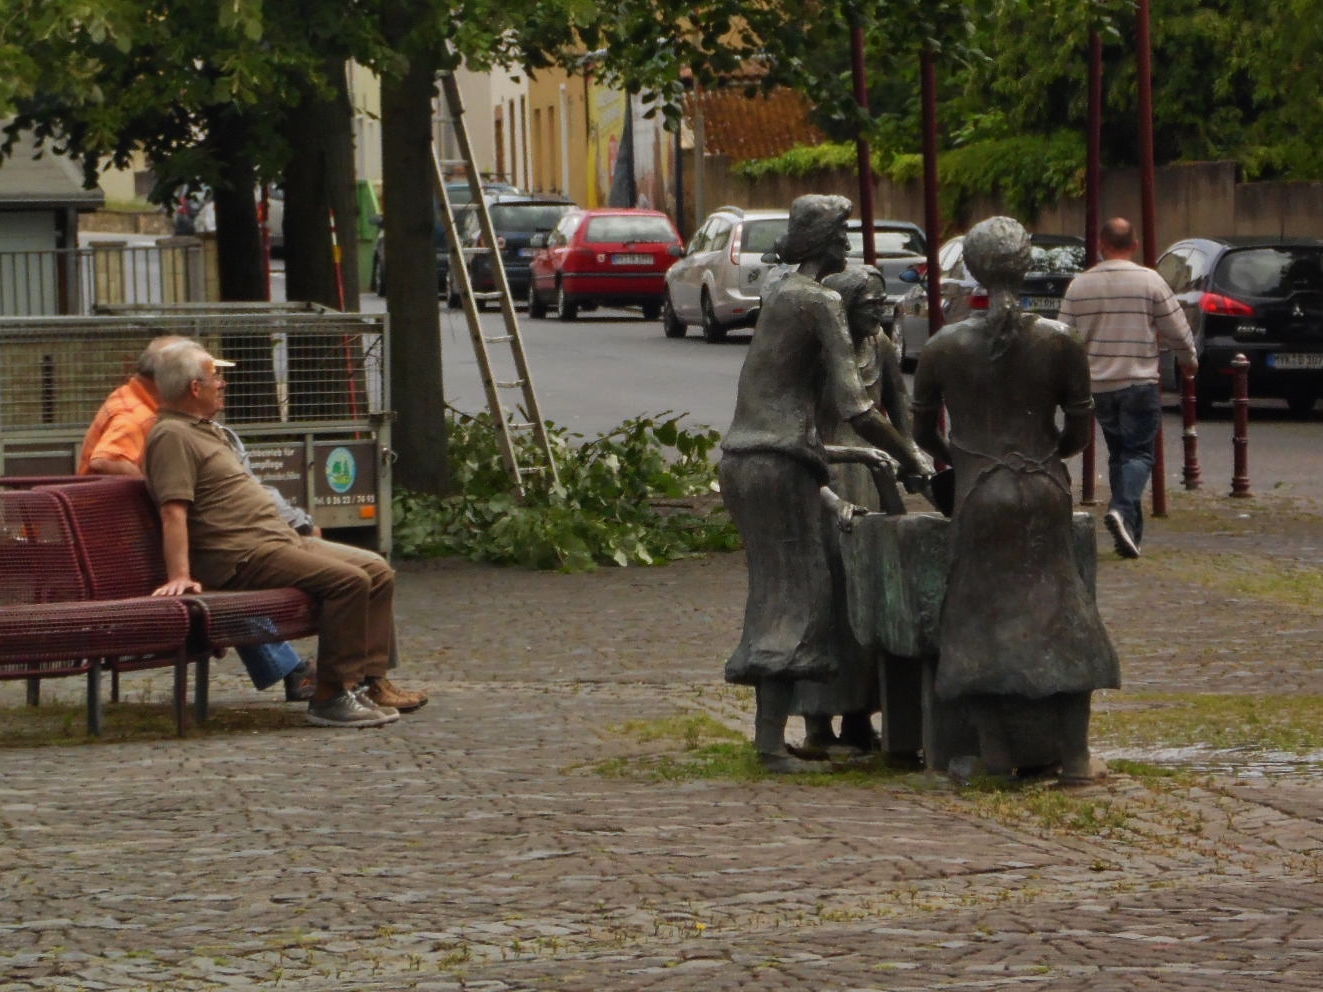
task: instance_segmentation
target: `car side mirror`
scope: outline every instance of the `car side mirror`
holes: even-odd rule
[[[680,244],[671,244],[667,250],[668,254],[676,258],[680,258],[685,254],[684,249]]]
[[[923,281],[923,274],[916,266],[910,266],[901,272],[898,277],[902,282],[910,284],[921,284]]]
[[[532,248],[539,249],[547,247],[548,243],[548,235],[544,233],[535,233],[530,237],[529,246]]]
[[[761,256],[761,262],[765,264],[774,265],[780,263],[781,260],[778,254],[774,251],[768,251]]]

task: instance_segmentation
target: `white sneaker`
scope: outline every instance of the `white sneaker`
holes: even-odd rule
[[[323,702],[311,701],[307,713],[306,722],[315,726],[350,728],[368,728],[382,726],[399,720],[399,713],[393,709],[386,711],[365,703],[353,692],[343,691],[332,698]]]
[[[1140,547],[1135,541],[1119,511],[1111,510],[1105,514],[1104,521],[1106,527],[1113,537],[1115,550],[1120,557],[1128,559],[1136,559],[1140,557]]]

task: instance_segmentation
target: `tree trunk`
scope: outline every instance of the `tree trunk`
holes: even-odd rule
[[[332,59],[322,69],[336,90],[332,99],[322,99],[308,92],[286,115],[284,127],[294,153],[285,171],[285,208],[284,221],[287,300],[318,303],[340,310],[359,310],[359,287],[357,263],[357,204],[351,105],[343,59]],[[332,210],[341,258],[338,277],[333,255],[330,218]]]
[[[392,439],[398,458],[394,471],[397,484],[422,493],[441,494],[448,492],[450,480],[442,375],[442,356],[433,229],[435,221],[431,120],[435,67],[416,58],[403,78],[383,78],[381,93],[385,254],[388,262],[387,300],[392,333],[391,394],[397,416]]]
[[[328,59],[322,70],[336,91],[328,100],[309,92],[287,113],[285,127],[294,154],[285,170],[285,215],[286,300],[293,302],[316,303],[341,311],[360,310],[357,261],[357,206],[351,103],[342,59]],[[290,415],[296,419],[358,418],[365,414],[366,389],[361,342],[357,336],[327,335],[297,335],[289,343]],[[335,216],[335,238],[332,242],[331,216]]]

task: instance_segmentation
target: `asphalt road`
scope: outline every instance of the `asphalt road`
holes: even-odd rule
[[[685,423],[726,429],[732,417],[737,380],[750,334],[734,331],[723,345],[707,345],[696,326],[682,339],[666,339],[658,321],[644,320],[637,311],[603,309],[562,324],[555,316],[535,321],[519,310],[519,322],[543,418],[591,438],[630,418],[670,411],[688,413]],[[1323,404],[1304,422],[1290,417],[1281,401],[1254,401],[1250,410],[1248,462],[1251,493],[1314,494],[1323,478],[1323,461],[1318,451],[1323,422]],[[462,312],[441,309],[446,401],[460,411],[477,412],[486,408],[476,361]],[[1234,465],[1232,408],[1223,405],[1197,427],[1201,486],[1208,491],[1230,493]],[[1173,395],[1164,418],[1165,479],[1171,492],[1183,489],[1183,428]],[[1100,452],[1096,474],[1098,491],[1106,492],[1105,452]],[[500,315],[488,312],[481,317],[490,335],[500,333]],[[384,309],[384,300],[365,292],[362,309],[368,311]],[[516,378],[511,370],[495,364],[500,348],[492,349],[498,381]],[[1072,477],[1080,479],[1081,463],[1078,457],[1071,462]]]

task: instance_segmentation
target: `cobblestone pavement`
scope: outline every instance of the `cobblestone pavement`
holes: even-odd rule
[[[348,733],[304,727],[301,710],[254,695],[227,660],[214,667],[213,707],[265,707],[278,714],[271,731],[0,751],[0,991],[24,990],[596,990],[873,989],[1312,990],[1323,984],[1323,781],[1309,761],[1244,764],[1229,755],[1169,780],[1118,773],[1106,784],[1067,794],[1037,791],[1035,812],[1016,813],[1028,796],[969,793],[918,775],[858,776],[824,782],[604,775],[599,762],[680,751],[684,744],[638,731],[669,715],[704,714],[749,733],[750,697],[720,683],[721,662],[738,638],[746,579],[739,554],[568,577],[449,562],[401,566],[399,608],[409,666],[400,681],[430,689],[431,704],[385,730]],[[1168,521],[1154,521],[1140,562],[1100,555],[1099,601],[1124,659],[1127,688],[1098,696],[1100,712],[1150,691],[1323,694],[1319,649],[1323,606],[1286,608],[1207,578],[1246,564],[1270,573],[1323,560],[1323,518],[1313,506],[1182,498]],[[127,695],[164,692],[165,673],[126,676]],[[0,719],[24,719],[19,686],[0,686]],[[49,684],[46,693],[76,699],[81,686]],[[1103,739],[1098,750],[1116,759],[1119,746]]]

